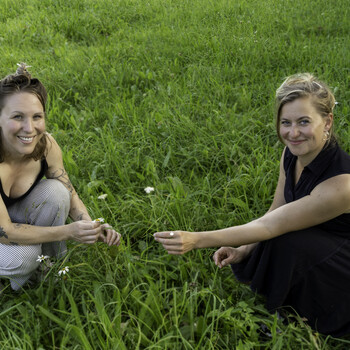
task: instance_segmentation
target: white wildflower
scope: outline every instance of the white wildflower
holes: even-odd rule
[[[154,191],[154,187],[147,187],[143,190],[148,194]]]
[[[65,267],[58,271],[58,274],[59,276],[67,274],[69,272],[69,268],[70,267],[66,266]]]
[[[98,195],[98,199],[105,200],[108,195],[109,194],[103,194],[99,196]]]
[[[104,223],[105,219],[104,221],[104,218],[98,218],[94,220],[93,221],[93,222],[97,222]]]
[[[49,256],[43,255],[38,255],[38,259],[35,261],[40,262],[42,262],[49,258]]]

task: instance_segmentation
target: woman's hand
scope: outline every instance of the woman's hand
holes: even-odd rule
[[[117,232],[109,225],[106,223],[107,224],[100,225],[101,229],[101,233],[99,237],[99,240],[109,245],[110,246],[114,245],[118,246],[120,245],[120,241],[121,235]]]
[[[97,222],[82,220],[66,225],[69,230],[69,238],[75,241],[80,243],[91,244],[95,243],[98,239],[101,233],[101,225]]]
[[[221,268],[228,265],[229,264],[233,264],[241,262],[246,256],[246,255],[242,250],[238,248],[226,247],[222,247],[216,251],[213,256],[213,259],[216,265],[220,268]]]
[[[155,240],[163,245],[164,249],[166,249],[169,254],[178,255],[184,254],[189,251],[196,248],[196,244],[198,239],[198,235],[194,232],[180,231],[167,231],[165,232],[158,232],[154,234]]]

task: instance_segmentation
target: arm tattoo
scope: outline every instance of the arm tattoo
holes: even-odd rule
[[[82,220],[83,218],[83,214],[77,214],[79,215],[75,216],[75,220],[78,221]]]
[[[73,207],[73,209],[72,207],[69,214],[71,218],[75,221],[78,221],[83,220],[84,215],[85,213],[81,211],[77,208]]]
[[[49,176],[49,177],[53,179],[57,179],[59,181],[68,189],[70,193],[73,193],[74,189],[68,177],[68,176],[67,172],[63,169],[59,169],[55,171],[50,173]]]
[[[0,225],[0,238],[5,237],[7,240],[8,238],[8,236],[2,227]]]
[[[15,223],[15,227],[18,228],[22,228],[23,230],[27,230],[29,228],[28,225],[26,226],[20,223]]]

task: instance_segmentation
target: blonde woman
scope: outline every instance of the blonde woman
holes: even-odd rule
[[[250,284],[252,290],[266,296],[266,308],[272,312],[282,307],[290,306],[308,320],[309,324],[321,333],[341,336],[350,333],[350,156],[340,148],[333,134],[333,109],[335,105],[335,99],[329,88],[309,73],[290,76],[277,90],[276,96],[277,108],[277,135],[285,146],[281,159],[279,178],[272,205],[266,214],[260,218],[246,224],[214,231],[198,232],[175,231],[155,233],[155,238],[171,254],[183,254],[193,249],[222,246],[214,255],[214,261],[220,268],[231,264],[232,269],[238,280]]]

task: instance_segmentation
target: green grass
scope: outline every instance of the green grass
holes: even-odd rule
[[[170,257],[153,241],[152,233],[164,229],[207,230],[244,223],[263,214],[269,208],[277,180],[279,160],[282,148],[276,137],[273,118],[274,92],[286,76],[298,72],[311,71],[332,86],[339,104],[335,110],[336,130],[343,148],[350,152],[349,100],[350,70],[349,66],[350,18],[348,0],[331,1],[225,0],[148,0],[3,0],[0,5],[0,76],[14,72],[17,62],[24,61],[31,65],[31,73],[43,81],[49,91],[48,128],[63,148],[66,168],[76,189],[94,217],[103,217],[123,234],[123,243],[119,250],[102,245],[86,246],[71,244],[68,260],[57,263],[39,287],[16,295],[6,290],[0,298],[0,348],[5,349],[324,349],[346,349],[350,347],[350,338],[336,339],[315,333],[297,317],[286,325],[265,310],[263,299],[235,281],[229,269],[218,270],[211,260],[213,249],[192,252],[182,257]],[[57,277],[58,268],[70,265],[70,272],[66,280]],[[270,327],[272,338],[266,337],[260,331],[260,323]],[[143,189],[148,186],[156,187],[154,193],[146,195]],[[109,194],[105,201],[96,198],[103,193]]]

